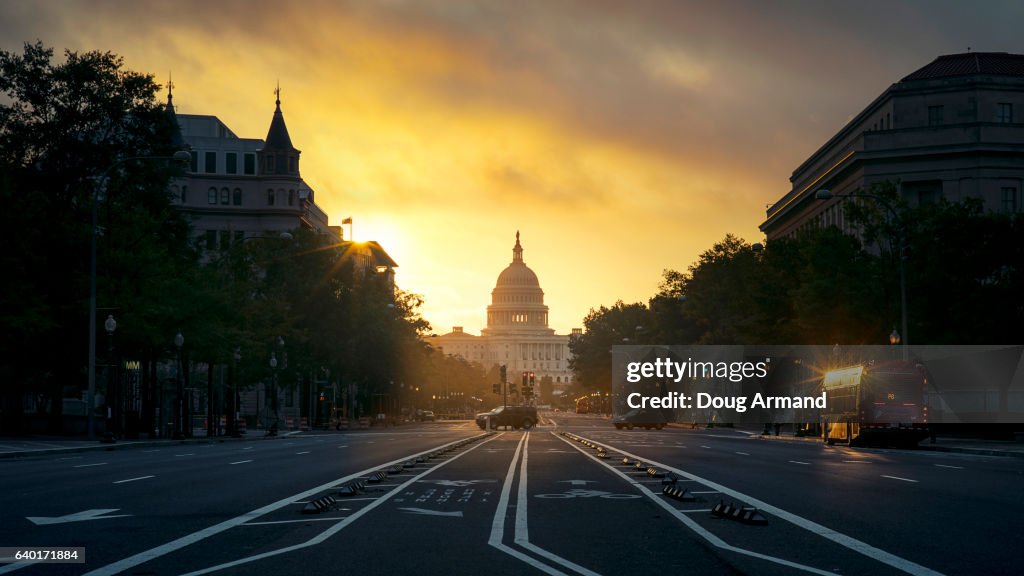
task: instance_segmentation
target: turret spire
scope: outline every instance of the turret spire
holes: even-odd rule
[[[523,262],[522,255],[523,250],[520,242],[520,234],[517,229],[516,236],[516,243],[513,249],[513,262]]]

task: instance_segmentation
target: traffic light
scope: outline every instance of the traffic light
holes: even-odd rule
[[[529,372],[529,384],[532,388],[535,384],[535,373],[533,372]]]
[[[528,374],[530,374],[526,371],[522,371],[522,385],[525,389],[528,383]]]
[[[507,369],[506,365],[501,365],[500,368],[500,382],[503,383],[507,381]]]

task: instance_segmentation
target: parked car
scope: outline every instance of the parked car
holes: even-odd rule
[[[655,428],[661,430],[667,422],[662,413],[658,411],[639,408],[640,409],[633,409],[623,414],[613,417],[613,424],[617,430],[624,428],[631,430],[635,427],[641,427],[647,429]]]
[[[490,419],[492,427],[505,426],[511,426],[515,429],[531,429],[538,421],[538,415],[536,407],[530,406],[504,406],[493,409],[489,412],[477,414],[475,419],[478,426],[482,429],[486,429],[488,419]]]

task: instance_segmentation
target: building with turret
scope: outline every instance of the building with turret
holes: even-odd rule
[[[570,354],[568,346],[569,335],[558,335],[548,324],[548,307],[544,302],[544,293],[535,272],[525,264],[520,236],[517,231],[512,261],[498,276],[496,284],[491,293],[491,304],[487,306],[487,326],[479,336],[466,333],[462,327],[454,327],[451,332],[432,339],[432,344],[446,353],[460,356],[471,362],[478,362],[488,368],[494,365],[506,365],[509,382],[519,382],[523,372],[533,372],[538,383],[548,377],[556,394],[566,389],[572,381],[572,371],[569,366]]]

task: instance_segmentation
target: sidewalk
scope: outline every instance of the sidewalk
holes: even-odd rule
[[[289,436],[291,432],[284,432],[276,436],[265,436],[261,430],[259,434],[246,435],[236,438],[229,436],[208,437],[198,436],[181,440],[163,439],[123,440],[112,443],[104,443],[99,440],[89,440],[78,438],[38,436],[11,438],[0,438],[0,459],[20,457],[102,450],[108,451],[135,448],[171,446],[194,444],[207,444],[217,442],[239,442],[285,438]]]
[[[1024,458],[1024,443],[1011,441],[991,440],[938,436],[933,444],[928,437],[921,441],[913,450],[958,453],[993,456],[1014,457]],[[752,438],[776,440],[812,442],[822,443],[822,439],[818,437],[797,437],[792,434],[783,432],[780,436],[765,435],[759,432],[751,434]]]

